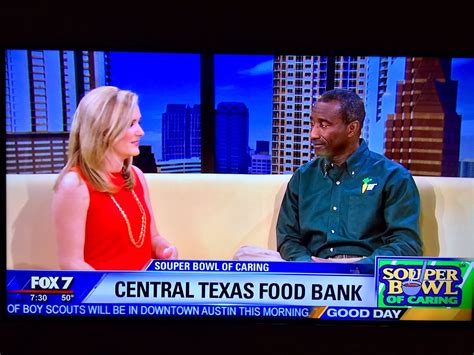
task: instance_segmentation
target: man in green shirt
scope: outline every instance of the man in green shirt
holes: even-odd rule
[[[358,95],[348,90],[336,89],[327,92],[321,96],[313,107],[311,117],[311,139],[317,158],[300,167],[294,174],[289,182],[281,207],[277,224],[277,246],[282,259],[289,261],[339,262],[352,262],[373,263],[376,255],[393,256],[414,256],[421,255],[422,244],[419,236],[419,223],[420,203],[418,190],[412,176],[403,166],[369,150],[364,140],[359,138],[361,133],[365,116],[364,104]]]

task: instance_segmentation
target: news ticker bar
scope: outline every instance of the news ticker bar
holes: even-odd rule
[[[408,318],[468,320],[472,319],[472,270],[474,263],[467,259],[417,258],[378,258],[375,274],[366,273],[363,265],[350,264],[267,262],[203,261],[182,260],[178,261],[152,260],[145,271],[135,272],[7,270],[7,310],[9,314],[28,315],[151,316],[234,316],[333,319],[399,320]]]
[[[8,309],[9,313],[20,315],[69,316],[137,316],[162,317],[203,317],[207,316],[222,317],[266,317],[295,318],[310,318],[328,320],[336,319],[365,320],[401,320],[406,310],[402,309],[389,309],[346,307],[338,307],[272,306],[224,305],[174,305],[152,304],[82,304],[78,305],[24,304],[9,304]]]
[[[429,320],[438,321],[472,321],[472,310],[466,309],[434,309],[430,308],[418,309],[386,309],[362,307],[339,307],[323,306],[315,307],[293,306],[257,306],[235,305],[173,305],[151,304],[129,304],[125,305],[119,304],[83,304],[79,305],[57,304],[7,304],[8,314],[26,316],[40,316],[52,317],[56,316],[123,317],[250,317],[301,319],[372,321],[425,321]]]

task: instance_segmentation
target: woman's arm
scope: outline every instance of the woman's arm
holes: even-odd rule
[[[94,270],[89,264],[84,261],[85,230],[87,213],[89,205],[89,193],[86,184],[82,182],[79,176],[76,172],[70,172],[64,175],[53,196],[52,206],[53,222],[58,243],[58,252],[60,268],[68,270]]]
[[[164,238],[160,235],[156,226],[149,191],[146,180],[142,171],[136,166],[132,166],[140,180],[143,187],[145,200],[149,211],[151,216],[150,226],[151,230],[152,243],[153,257],[159,259],[175,259],[178,257],[178,253],[176,247],[172,245]]]

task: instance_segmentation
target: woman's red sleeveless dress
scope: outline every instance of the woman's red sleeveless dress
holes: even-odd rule
[[[143,187],[133,167],[131,170],[134,175],[135,185],[133,189],[141,204],[146,214],[145,237],[142,247],[138,248],[132,243],[125,218],[111,198],[109,193],[95,191],[88,181],[86,180],[81,172],[80,173],[88,188],[90,200],[87,216],[85,231],[84,260],[96,270],[142,270],[150,260],[152,256],[150,225],[150,214],[145,201]],[[119,191],[113,195],[116,201],[124,212],[129,222],[134,240],[138,242],[142,225],[142,214],[138,204],[131,191],[124,187],[124,179],[120,173],[113,173],[112,182],[116,185],[121,187]]]

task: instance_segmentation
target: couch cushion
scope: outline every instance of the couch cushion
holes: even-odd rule
[[[230,260],[240,246],[249,245],[276,249],[275,227],[281,201],[290,175],[241,175],[219,174],[146,174],[152,201],[155,218],[160,233],[177,246],[180,259],[217,259]],[[18,269],[58,269],[56,240],[53,233],[51,213],[52,187],[57,175],[47,174],[37,175],[7,175],[7,267]],[[453,257],[474,257],[474,179],[462,178],[414,177],[421,195],[421,229],[425,255]]]

